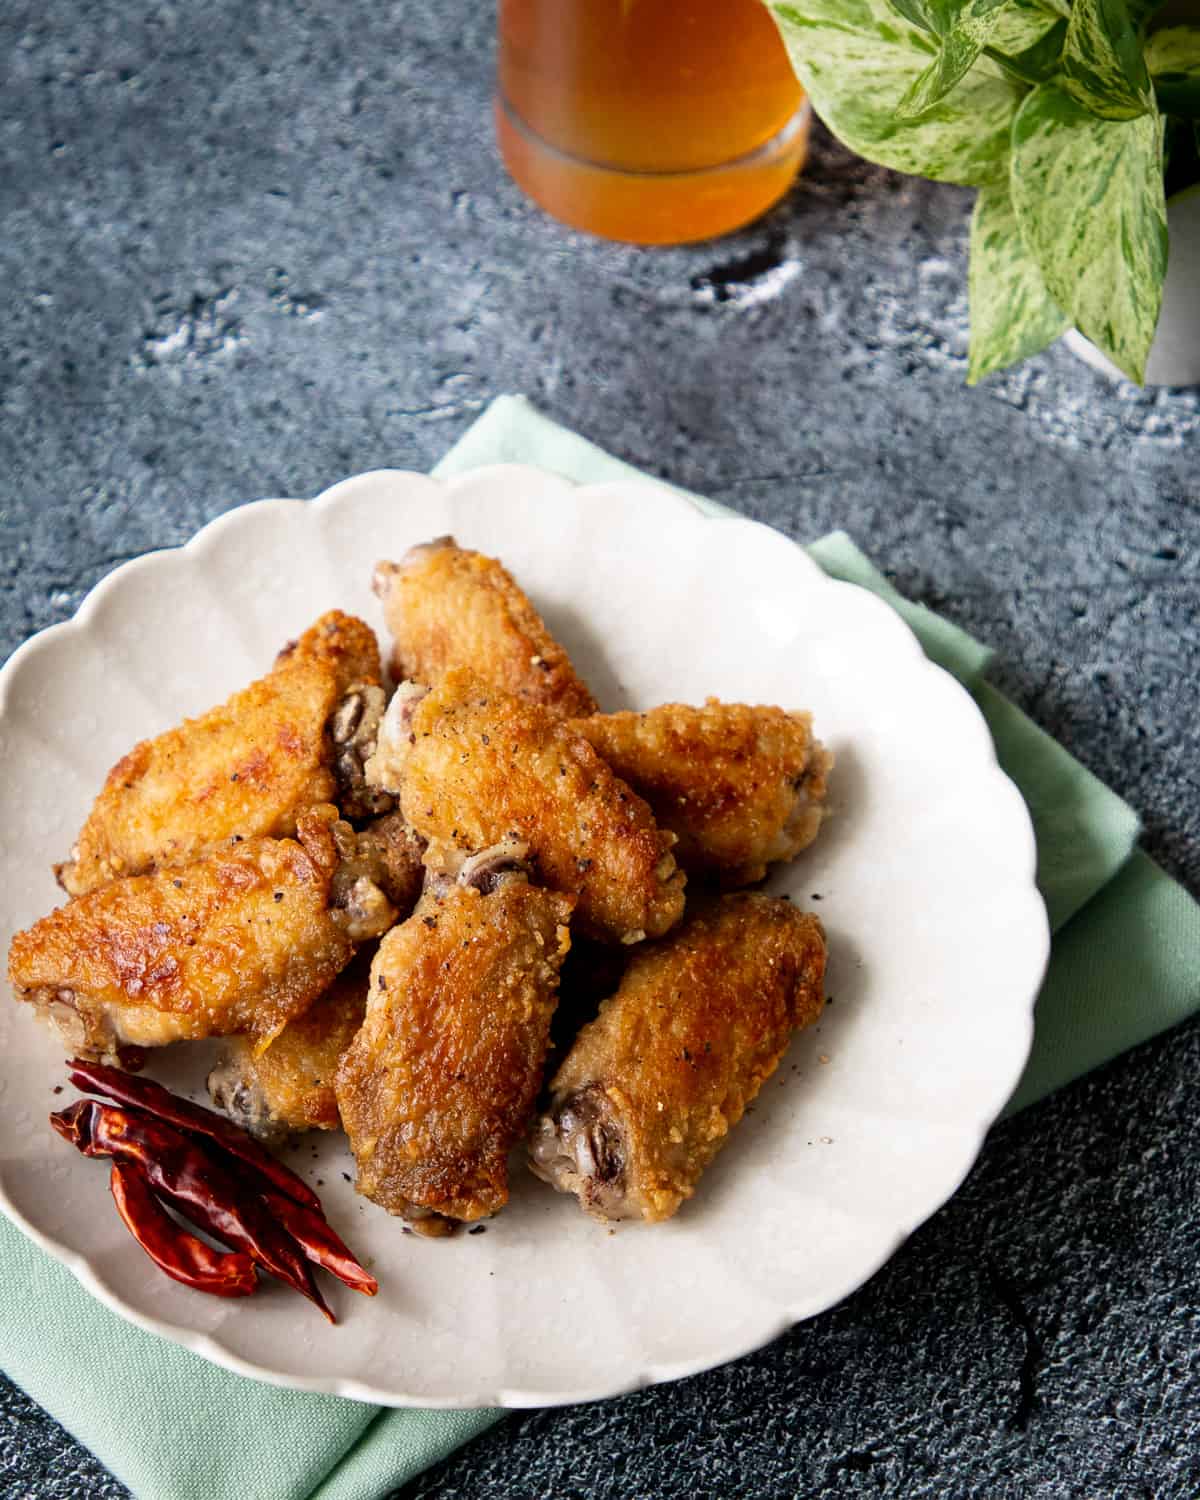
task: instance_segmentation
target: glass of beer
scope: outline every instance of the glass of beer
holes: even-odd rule
[[[499,0],[498,88],[495,109],[499,147],[512,178],[544,209],[568,224],[609,238],[643,244],[680,243],[718,235],[753,219],[781,197],[804,162],[811,113],[763,0]]]

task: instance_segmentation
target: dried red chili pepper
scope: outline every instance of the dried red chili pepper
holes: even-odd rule
[[[324,1268],[354,1290],[373,1297],[378,1291],[378,1282],[360,1265],[346,1246],[323,1218],[273,1190],[262,1189],[260,1196],[272,1214],[296,1242],[309,1260]]]
[[[159,1268],[170,1277],[191,1288],[222,1297],[240,1297],[252,1294],[258,1286],[253,1259],[243,1252],[223,1253],[213,1249],[172,1220],[159,1203],[142,1172],[131,1163],[113,1161],[110,1179],[110,1189],[120,1217],[134,1238]]]
[[[211,1159],[204,1151],[171,1125],[140,1110],[84,1099],[49,1117],[54,1128],[87,1156],[109,1156],[138,1164],[155,1192],[167,1198],[198,1226],[236,1249],[243,1250],[265,1269],[312,1301],[331,1323],[336,1321],[325,1303],[306,1264],[282,1229],[275,1225],[255,1195]]]
[[[207,1108],[179,1098],[151,1079],[136,1077],[112,1067],[75,1058],[68,1065],[68,1077],[77,1087],[143,1110],[168,1124],[209,1137],[231,1154],[255,1169],[279,1191],[295,1201],[321,1214],[321,1205],[316,1193],[293,1172],[231,1121]]]

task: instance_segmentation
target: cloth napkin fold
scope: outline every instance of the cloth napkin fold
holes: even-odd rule
[[[495,1422],[502,1413],[393,1410],[279,1389],[233,1375],[126,1323],[86,1294],[66,1269],[43,1253],[6,1220],[0,1220],[0,1366],[144,1500],[377,1500]],[[1024,794],[1033,816],[1039,851],[1038,880],[1055,933],[1051,962],[1038,1003],[1033,1053],[1008,1109],[1016,1110],[1200,1009],[1200,907],[1134,845],[1139,823],[1133,811],[983,679],[992,654],[962,630],[898,594],[843,534],[835,532],[808,549],[828,573],[878,592],[906,619],[929,656],[969,687],[991,729],[1001,763]],[[540,415],[520,397],[500,397],[434,470],[440,476],[495,462],[533,463],[583,482],[647,477]],[[688,496],[709,513],[728,513],[714,502]]]

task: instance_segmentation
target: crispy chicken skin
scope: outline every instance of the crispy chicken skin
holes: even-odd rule
[[[363,1022],[370,969],[364,956],[356,960],[304,1014],[289,1022],[264,1051],[257,1051],[252,1038],[241,1036],[230,1038],[208,1078],[208,1090],[215,1106],[265,1144],[278,1145],[293,1133],[314,1129],[333,1130],[341,1126],[333,1083],[337,1065]]]
[[[356,682],[380,682],[381,664],[377,640],[373,631],[362,619],[335,609],[324,614],[302,635],[282,648],[276,658],[276,668],[301,661],[323,665],[335,673],[339,686],[345,688]]]
[[[815,839],[822,818],[827,776],[834,759],[812,735],[810,715],[773,707],[727,704],[711,697],[702,708],[671,703],[641,713],[622,712],[572,721],[572,727],[582,734],[615,772],[649,803],[660,826],[677,834],[676,858],[689,875],[715,879],[728,888],[762,880],[769,863],[790,859]]]
[[[584,739],[544,709],[486,685],[468,671],[455,668],[427,696],[403,698],[407,684],[397,690],[398,715],[389,705],[375,758],[367,763],[368,781],[382,774],[385,789],[399,792],[402,812],[410,825],[429,842],[424,861],[435,872],[460,850],[477,851],[512,837],[527,846],[535,880],[578,897],[575,919],[582,934],[608,941],[634,942],[666,932],[682,915],[685,878],[670,851],[675,837],[658,829],[649,807],[620,780]]]
[[[363,1021],[369,978],[369,964],[362,954],[304,1014],[289,1022],[263,1052],[250,1037],[231,1037],[207,1080],[213,1103],[260,1140],[273,1145],[302,1130],[339,1128],[339,1119],[333,1081],[337,1064]],[[410,914],[420,897],[426,873],[421,858],[425,845],[394,812],[371,822],[357,834],[343,821],[332,826],[340,860],[330,886],[330,904],[341,913],[339,919],[352,939],[374,936]]]
[[[499,1210],[508,1199],[507,1155],[526,1129],[541,1080],[559,967],[567,951],[572,899],[510,876],[486,893],[473,886],[454,885],[443,896],[424,898],[413,916],[385,936],[373,962],[366,1018],[336,1072],[337,1101],[358,1169],[357,1190],[390,1212],[406,1216],[428,1231],[437,1227],[437,1219],[472,1220]]]
[[[12,939],[7,973],[19,999],[35,1004],[55,1022],[69,1051],[112,1059],[121,1047],[147,1047],[245,1031],[263,1046],[322,993],[352,956],[352,914],[329,906],[337,860],[332,807],[319,807],[297,818],[297,839],[236,838],[186,868],[115,880],[57,909]]]
[[[575,1193],[586,1210],[597,1218],[661,1221],[674,1215],[782,1057],[793,1031],[816,1020],[823,1008],[824,938],[818,919],[759,892],[726,895],[688,920],[674,935],[636,951],[615,995],[604,1002],[596,1019],[584,1028],[551,1083],[551,1107],[535,1121],[529,1146],[532,1169],[559,1190]]]
[[[137,745],[112,768],[66,863],[56,869],[61,885],[71,895],[82,895],[115,878],[183,866],[236,835],[293,835],[298,814],[311,805],[333,800],[355,764],[355,744],[336,741],[330,730],[335,713],[348,698],[363,705],[371,698],[378,718],[383,708],[380,659],[374,633],[359,619],[333,610],[281,653],[272,671],[209,712]],[[365,812],[382,811],[385,803],[374,793]],[[358,816],[358,807],[346,805],[348,815]]]
[[[488,683],[564,718],[595,713],[596,704],[562,648],[553,638],[530,601],[499,561],[459,547],[449,536],[410,549],[400,563],[380,562],[373,582],[395,643],[393,675],[435,685],[449,668],[467,665]]]

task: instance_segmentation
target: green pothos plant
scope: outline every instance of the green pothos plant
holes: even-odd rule
[[[1200,24],[1174,24],[1180,0],[1164,12],[1155,0],[768,0],[801,83],[827,126],[853,151],[902,172],[979,188],[969,239],[970,383],[1038,352],[1073,325],[1134,381],[1141,381],[1159,315],[1168,249],[1166,193],[1200,181]]]

